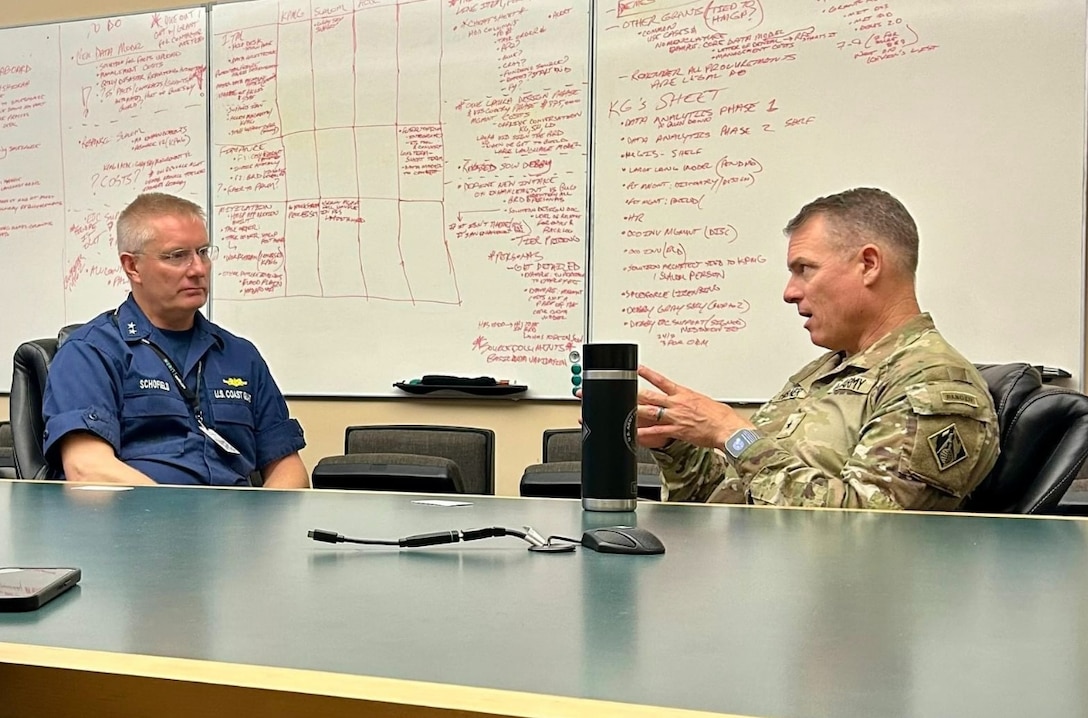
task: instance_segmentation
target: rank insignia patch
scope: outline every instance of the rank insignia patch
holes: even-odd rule
[[[940,471],[944,471],[968,457],[968,455],[955,424],[951,424],[945,428],[929,436],[928,441]]]

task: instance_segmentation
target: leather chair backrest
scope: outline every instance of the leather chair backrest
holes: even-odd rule
[[[1029,395],[1040,389],[1043,385],[1041,374],[1037,368],[1026,363],[1011,363],[1007,364],[976,365],[987,384],[997,413],[999,424],[1003,429],[1011,424],[1012,419],[1019,407]]]
[[[983,365],[979,368],[988,385],[995,404],[1000,428],[1000,456],[990,473],[963,503],[962,510],[993,513],[1048,513],[1054,510],[1088,456],[1088,396],[1070,390],[1043,386],[1038,370],[1031,366],[1022,364]]]
[[[57,340],[52,337],[25,342],[18,347],[14,356],[13,374],[10,401],[10,415],[16,472],[17,478],[28,479],[56,478],[60,475],[49,467],[42,452],[44,425],[42,411],[44,394],[49,367],[57,348]]]
[[[559,461],[581,461],[582,430],[578,428],[562,428],[560,429],[546,429],[543,434],[542,455],[542,463],[548,463]],[[637,453],[637,462],[643,464],[656,464],[650,449],[639,446]]]
[[[0,478],[16,478],[13,451],[13,440],[10,422],[3,420],[0,424]]]
[[[582,430],[578,428],[560,428],[544,430],[542,445],[542,463],[529,465],[524,470],[519,485],[520,495],[525,496],[538,496],[560,498],[578,498],[581,494],[581,470]],[[638,446],[636,471],[638,496],[644,499],[659,500],[661,491],[661,473],[649,449]]]
[[[465,492],[476,494],[495,494],[495,435],[492,430],[472,427],[429,425],[367,425],[348,427],[345,433],[345,454],[412,454],[450,459],[457,465]]]
[[[58,333],[57,348],[59,350],[75,330],[83,326],[83,323],[76,323],[62,327]]]
[[[447,458],[414,454],[384,453],[361,453],[324,457],[315,466],[312,473],[312,486],[316,489],[332,489],[394,491],[429,493],[466,493],[458,464]]]
[[[519,484],[519,492],[521,496],[564,498],[581,498],[581,461],[554,461],[545,463],[533,464],[525,468]],[[659,501],[661,493],[661,473],[656,463],[637,463],[636,468],[637,496],[642,499]]]

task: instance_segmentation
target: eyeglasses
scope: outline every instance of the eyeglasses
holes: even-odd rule
[[[206,245],[195,250],[191,249],[181,249],[166,253],[152,253],[134,252],[130,254],[137,255],[145,254],[149,256],[153,256],[165,263],[175,268],[190,267],[195,257],[199,257],[204,263],[209,263],[217,259],[219,252],[218,246]]]

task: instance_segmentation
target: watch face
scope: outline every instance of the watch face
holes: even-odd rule
[[[732,453],[738,454],[746,447],[747,443],[744,436],[737,436],[732,440],[731,445]]]

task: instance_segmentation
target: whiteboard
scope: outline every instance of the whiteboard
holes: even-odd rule
[[[0,387],[11,387],[12,357],[18,345],[28,338],[54,336],[64,323],[65,311],[63,287],[64,270],[63,253],[64,223],[59,111],[59,28],[54,25],[0,31],[0,259],[0,300],[6,309],[0,315]]]
[[[13,309],[0,318],[0,354],[120,303],[126,291],[111,238],[115,214],[139,192],[160,188],[208,205],[214,238],[224,249],[215,267],[211,316],[259,345],[288,394],[396,395],[391,383],[429,373],[494,376],[530,385],[529,397],[569,397],[567,354],[584,340],[638,342],[642,361],[721,399],[762,401],[819,349],[810,344],[794,309],[781,301],[786,243],[780,229],[804,202],[853,186],[882,186],[904,201],[921,228],[919,298],[948,339],[977,363],[1025,360],[1079,372],[1083,365],[1085,4],[1050,0],[1030,4],[905,0],[856,3],[656,0],[506,2],[251,0],[212,7],[213,44],[205,41],[208,14],[201,8],[0,30],[0,299]],[[0,387],[10,384],[10,362],[0,362]]]
[[[589,45],[589,6],[556,0],[515,3],[479,3],[312,0],[256,0],[215,7],[212,13],[211,169],[214,235],[222,250],[214,270],[214,319],[256,341],[286,393],[320,395],[394,395],[393,383],[427,374],[487,375],[530,386],[528,397],[570,396],[567,354],[583,340],[588,111],[587,72]]]
[[[637,341],[642,362],[719,399],[760,401],[774,394],[791,374],[823,350],[811,345],[793,306],[784,303],[786,241],[780,230],[801,206],[814,198],[857,186],[879,186],[897,196],[913,214],[920,231],[919,301],[945,336],[973,362],[1030,361],[1081,373],[1083,346],[1085,99],[1085,4],[1081,0],[1050,0],[1028,4],[971,0],[889,0],[866,3],[642,0],[597,4],[590,333],[593,340]]]
[[[165,191],[207,204],[206,16],[201,8],[0,30],[0,257],[0,300],[9,309],[0,320],[0,354],[11,357],[19,344],[31,338],[54,336],[63,325],[82,322],[122,302],[129,288],[117,256],[113,227],[117,213],[142,191]],[[0,364],[0,386],[11,386],[11,361]]]

